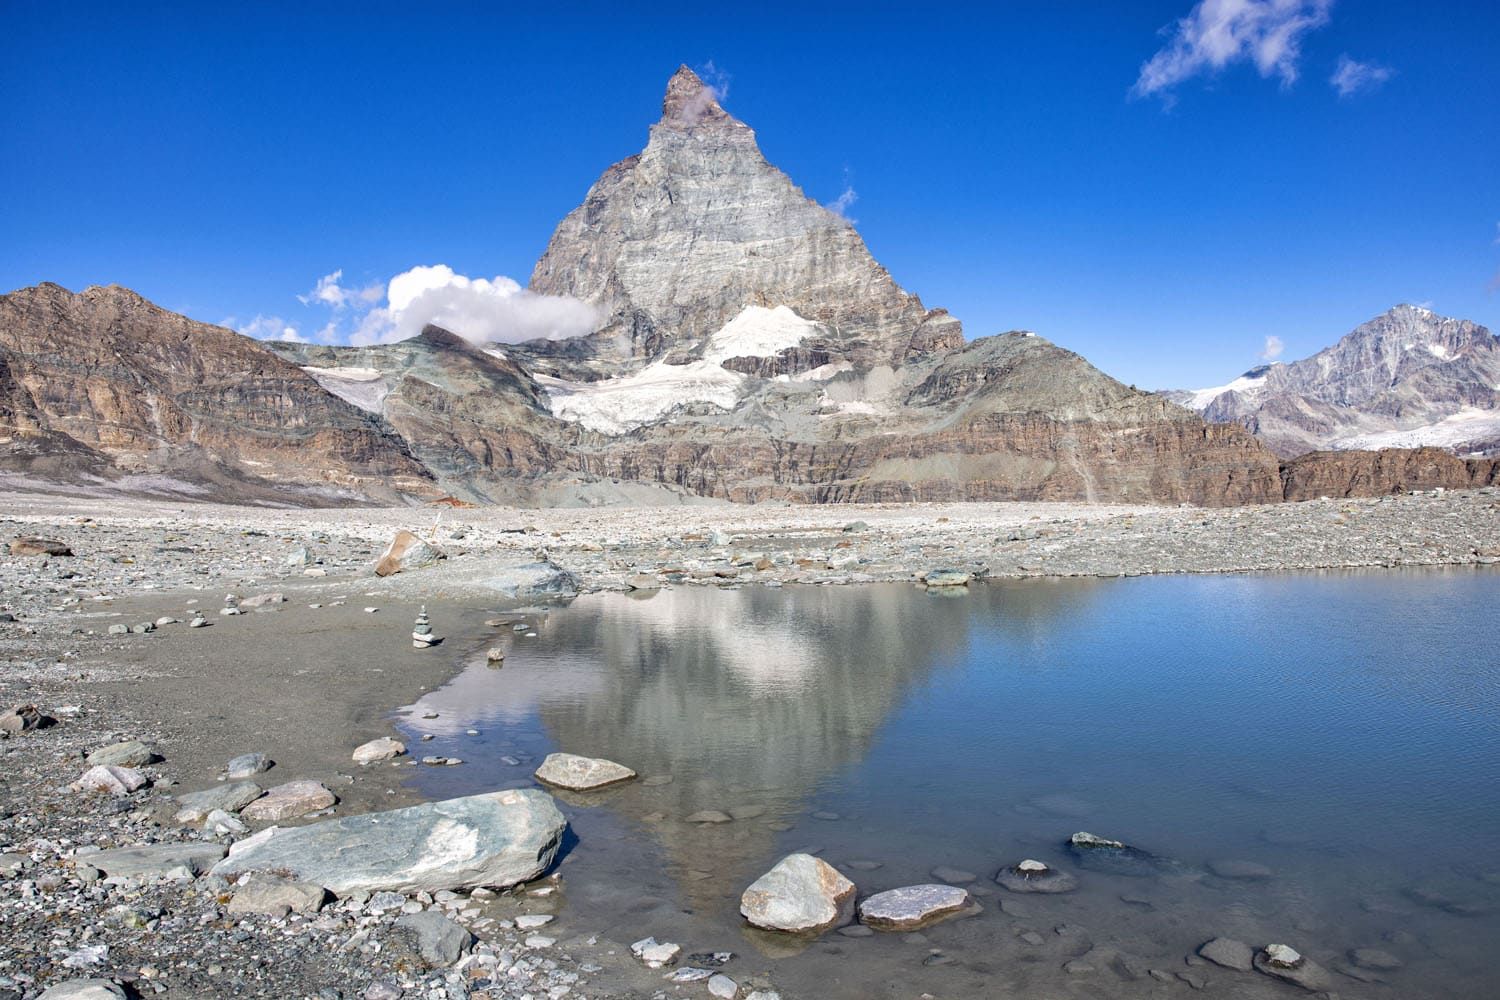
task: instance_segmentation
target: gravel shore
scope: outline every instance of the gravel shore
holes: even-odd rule
[[[310,511],[0,494],[0,541],[33,536],[61,543],[72,555],[0,555],[0,707],[33,703],[57,724],[0,739],[0,998],[34,998],[54,983],[85,976],[114,980],[147,997],[608,997],[705,995],[702,983],[675,985],[631,957],[627,946],[590,935],[585,914],[568,913],[558,879],[494,895],[412,898],[394,907],[354,896],[307,914],[231,914],[232,886],[217,877],[102,877],[87,861],[96,849],[143,843],[230,840],[174,824],[172,796],[215,785],[231,756],[258,750],[276,762],[261,784],[316,779],[337,795],[336,816],[396,807],[414,799],[402,778],[412,764],[361,767],[349,760],[353,746],[394,732],[388,715],[446,679],[494,637],[484,620],[509,606],[493,586],[498,566],[548,559],[573,574],[581,590],[916,580],[939,567],[980,578],[1500,564],[1500,495],[1488,490],[1214,510],[1058,504],[879,505],[838,507],[726,506],[538,510],[409,508]],[[147,743],[160,759],[139,767],[148,784],[121,797],[71,791],[90,751],[127,739]],[[478,937],[473,953],[458,963],[433,963],[395,922],[404,909],[454,914]],[[438,543],[448,558],[422,569],[377,579],[370,568],[395,531],[404,527]],[[422,604],[445,642],[431,650],[413,650],[406,633]],[[774,990],[744,959],[740,996]],[[243,615],[221,615],[227,593],[246,603]],[[523,915],[554,917],[540,929],[515,923]],[[200,609],[211,625],[191,630],[185,623]],[[260,593],[283,597],[250,607]]]

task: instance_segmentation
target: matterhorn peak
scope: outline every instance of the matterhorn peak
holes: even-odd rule
[[[700,76],[684,64],[680,66],[669,80],[663,101],[662,123],[682,127],[690,127],[705,124],[729,122],[735,121],[719,104],[720,91],[715,87],[704,82]]]

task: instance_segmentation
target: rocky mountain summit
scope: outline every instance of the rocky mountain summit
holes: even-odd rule
[[[1025,331],[965,341],[958,321],[897,286],[846,219],[810,200],[761,155],[751,129],[728,114],[699,78],[684,67],[673,76],[644,151],[612,166],[559,226],[532,277],[533,292],[582,298],[602,317],[590,336],[510,345],[480,343],[435,325],[400,343],[363,347],[263,343],[168,312],[114,285],[74,294],[49,283],[0,297],[0,472],[129,492],[307,504],[447,499],[540,506],[613,503],[1072,500],[1217,506],[1278,501],[1313,490],[1342,495],[1491,483],[1495,465],[1397,454],[1364,465],[1336,455],[1304,459],[1294,477],[1253,433],[1270,427],[1270,403],[1240,425],[1228,410],[1261,386],[1287,385],[1331,414],[1357,399],[1407,418],[1413,395],[1436,400],[1433,359],[1495,384],[1493,338],[1479,328],[1444,320],[1429,334],[1416,310],[1361,328],[1339,358],[1276,367],[1199,405],[1215,421],[1110,378],[1079,356]],[[1495,405],[1444,382],[1446,405]]]
[[[1169,398],[1199,411],[1210,421],[1243,425],[1280,456],[1289,458],[1317,450],[1441,447],[1460,455],[1500,455],[1500,339],[1476,323],[1444,317],[1422,307],[1400,305],[1358,327],[1329,348],[1301,361],[1257,367],[1224,386],[1190,392],[1168,392]]]

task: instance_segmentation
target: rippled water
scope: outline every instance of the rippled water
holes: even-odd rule
[[[625,942],[651,933],[698,950],[735,950],[734,972],[766,974],[792,997],[1147,996],[1189,991],[1140,973],[1200,971],[1215,996],[1288,996],[1297,991],[1258,974],[1187,967],[1183,957],[1212,935],[1288,943],[1332,969],[1354,948],[1379,947],[1405,962],[1380,985],[1333,974],[1344,997],[1480,997],[1500,994],[1500,660],[1494,629],[1500,574],[1452,571],[991,583],[946,598],[905,586],[664,591],[653,595],[595,595],[530,621],[537,635],[504,630],[504,669],[486,667],[481,650],[450,684],[424,698],[402,721],[410,734],[433,733],[422,752],[462,756],[465,766],[413,772],[435,798],[528,783],[538,760],[553,749],[615,759],[668,784],[637,783],[589,797],[563,796],[578,842],[562,864],[567,896],[561,929],[599,930]],[[907,936],[827,937],[808,947],[746,930],[736,913],[739,892],[785,852],[814,848],[868,892],[929,880],[936,865],[973,871],[984,913]],[[1124,840],[1175,863],[1146,879],[1081,870],[1061,845],[1076,829]],[[1034,856],[1080,875],[1081,890],[1063,897],[1014,896],[989,881],[999,865]],[[1140,957],[1073,974],[1062,965],[1093,946]],[[1245,882],[1212,874],[1214,861],[1252,861],[1272,869],[1272,878]],[[702,809],[761,813],[726,825],[690,826],[683,818]]]

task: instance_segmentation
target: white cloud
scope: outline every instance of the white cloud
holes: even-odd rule
[[[1328,81],[1337,92],[1340,98],[1348,98],[1357,94],[1377,89],[1394,74],[1392,69],[1373,63],[1358,62],[1344,53],[1339,59],[1335,71]]]
[[[858,193],[846,182],[845,188],[837,198],[823,206],[835,214],[853,223],[857,221],[849,216],[849,210],[858,199]]]
[[[590,333],[600,318],[598,310],[576,298],[538,294],[525,289],[509,277],[471,278],[454,272],[448,265],[417,266],[392,278],[386,289],[386,306],[369,310],[349,339],[354,344],[390,343],[416,336],[428,323],[439,326],[477,343],[516,343],[533,339],[562,339]]]
[[[1263,350],[1260,356],[1261,359],[1268,362],[1275,361],[1284,352],[1284,344],[1280,337],[1270,335],[1265,338]]]
[[[705,86],[679,109],[678,120],[686,124],[691,124],[697,121],[713,102],[723,103],[728,98],[730,78],[728,74],[719,68],[711,60],[694,70]]]
[[[1202,73],[1215,73],[1234,63],[1251,62],[1263,78],[1277,77],[1285,88],[1296,81],[1302,40],[1307,33],[1328,23],[1332,0],[1202,0],[1170,30],[1170,42],[1143,64],[1131,94],[1138,97],[1160,96],[1170,104],[1172,88]]]
[[[372,284],[360,289],[348,288],[339,285],[343,275],[342,269],[337,269],[331,273],[319,278],[313,290],[305,295],[296,296],[304,305],[321,304],[338,310],[350,306],[357,308],[366,308],[378,302],[385,291],[379,283]]]
[[[280,317],[258,314],[246,324],[238,324],[234,316],[226,319],[220,324],[235,329],[238,333],[262,340],[274,340],[299,343],[308,342],[295,327]]]

